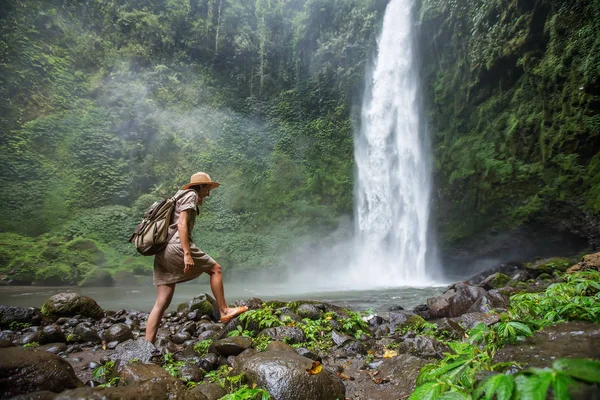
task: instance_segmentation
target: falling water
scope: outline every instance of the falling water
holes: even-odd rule
[[[377,58],[371,75],[367,81],[366,92],[362,109],[361,128],[355,140],[355,156],[357,168],[357,179],[355,204],[356,238],[356,258],[347,277],[365,286],[394,286],[429,285],[433,283],[433,249],[428,248],[428,222],[431,184],[430,177],[428,148],[424,127],[420,120],[419,79],[416,66],[412,16],[413,0],[392,0],[387,8],[379,41]]]

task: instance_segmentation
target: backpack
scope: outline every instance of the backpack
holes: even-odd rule
[[[150,256],[155,255],[164,249],[175,232],[169,233],[169,228],[177,200],[191,190],[185,190],[177,193],[172,197],[165,198],[164,200],[153,203],[144,214],[143,220],[136,228],[129,241],[134,244],[138,252],[145,256]]]

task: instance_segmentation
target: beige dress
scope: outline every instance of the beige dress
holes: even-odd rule
[[[190,190],[177,200],[172,220],[169,229],[169,233],[174,232],[173,236],[163,251],[156,255],[154,261],[154,282],[155,286],[188,281],[194,279],[204,272],[208,272],[216,263],[210,256],[200,250],[193,242],[192,233],[196,217],[198,212],[197,201],[197,192]],[[181,213],[186,210],[190,210],[188,221],[188,230],[190,249],[191,255],[194,261],[194,265],[191,270],[184,274],[184,267],[183,250],[177,227],[178,221]]]

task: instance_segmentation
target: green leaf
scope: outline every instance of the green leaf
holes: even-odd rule
[[[529,369],[530,375],[523,374],[515,378],[517,388],[517,392],[521,400],[546,400],[548,389],[553,380],[553,376],[551,370],[533,369]]]
[[[496,395],[497,400],[510,400],[512,396],[515,386],[514,378],[512,375],[496,374],[486,379],[477,389],[474,396],[477,400],[481,395],[485,393],[484,400],[491,400]]]
[[[441,400],[471,400],[472,397],[469,395],[461,392],[453,391],[448,391],[450,392],[445,392],[440,399]]]
[[[570,400],[571,398],[568,388],[569,386],[573,385],[574,381],[571,377],[558,370],[554,377],[552,384],[552,388],[555,400]]]
[[[561,358],[553,362],[553,368],[560,371],[563,371],[570,376],[587,382],[600,383],[600,361],[595,361],[590,359],[572,358]]]
[[[446,385],[442,382],[430,382],[420,386],[415,389],[415,390],[411,395],[408,400],[441,400],[441,396],[445,389]]]

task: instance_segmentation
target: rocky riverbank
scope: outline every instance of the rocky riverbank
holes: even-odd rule
[[[600,263],[600,252],[586,257],[574,266],[562,259],[545,260],[529,265],[505,264],[450,287],[440,296],[430,298],[412,311],[400,310],[391,311],[388,318],[344,309],[329,303],[311,301],[267,302],[254,298],[237,303],[249,306],[250,311],[224,325],[216,321],[213,299],[208,294],[196,297],[164,317],[155,345],[143,340],[147,313],[127,310],[103,311],[93,299],[74,293],[61,293],[49,298],[41,309],[0,306],[0,398],[37,399],[218,399],[232,393],[229,398],[260,398],[266,391],[274,399],[395,399],[408,398],[415,389],[421,368],[432,363],[444,363],[449,354],[460,354],[454,343],[467,342],[473,344],[474,332],[500,332],[496,327],[508,323],[515,294],[522,292],[543,294],[554,284],[565,281],[565,272],[589,269],[597,276]],[[518,373],[528,366],[551,367],[558,357],[600,359],[600,314],[579,314],[575,318],[555,317],[562,324],[541,324],[541,329],[507,339],[491,353],[490,361],[510,365],[509,375]],[[572,393],[582,399],[600,395],[596,381],[583,379]],[[599,285],[586,287],[582,294],[592,302],[587,306],[600,309]],[[485,374],[476,377],[480,382]]]

